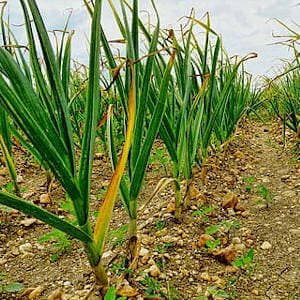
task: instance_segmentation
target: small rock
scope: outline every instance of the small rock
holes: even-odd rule
[[[36,288],[29,294],[28,299],[30,300],[34,299],[38,299],[45,289],[43,286],[39,286]]]
[[[176,243],[179,247],[183,247],[184,245],[184,241],[180,239],[180,241],[179,239]]]
[[[233,208],[228,208],[227,210],[228,216],[235,216],[235,212]]]
[[[246,245],[249,247],[253,245],[254,241],[251,239],[247,239],[246,241]]]
[[[15,246],[13,246],[11,250],[11,252],[14,256],[18,256],[20,253],[19,249]]]
[[[114,253],[110,250],[111,251],[107,251],[102,254],[102,258],[105,259],[111,257],[113,254]]]
[[[237,204],[238,203],[238,199],[236,195],[234,193],[230,192],[226,194],[222,202],[222,207],[226,209],[231,208],[233,209]]]
[[[239,252],[243,252],[246,248],[246,246],[242,243],[238,243],[240,244],[235,244],[234,246],[235,250]]]
[[[270,183],[271,182],[270,178],[267,177],[263,177],[262,180],[263,183]]]
[[[32,244],[30,243],[26,243],[24,244],[19,246],[19,248],[20,252],[24,254],[27,253],[31,253],[33,248]]]
[[[69,281],[66,281],[62,284],[67,287],[72,285],[73,284]]]
[[[150,276],[154,277],[158,277],[161,273],[161,272],[157,265],[153,265],[149,268],[149,272]]]
[[[212,277],[210,276],[208,272],[204,272],[200,274],[200,278],[206,281],[211,281]]]
[[[214,237],[213,237],[210,235],[206,234],[202,234],[200,237],[199,242],[198,240],[198,245],[199,247],[203,247],[207,244],[205,243],[210,240],[211,241],[215,241]]]
[[[255,289],[254,289],[250,292],[254,295],[259,296],[259,291]]]
[[[147,263],[150,259],[151,257],[150,253],[146,255],[140,258],[142,259],[140,260],[142,264],[147,264]]]
[[[150,264],[148,265],[156,265],[156,264],[153,258],[151,258],[148,263]]]
[[[48,193],[44,194],[41,194],[39,200],[40,203],[43,204],[49,204],[51,203],[51,199]]]
[[[225,267],[225,273],[237,273],[239,270],[239,268],[229,265]]]
[[[268,206],[266,205],[268,204],[262,203],[258,204],[257,203],[257,207],[259,210],[263,210],[267,209]]]
[[[249,216],[250,214],[250,212],[249,211],[245,211],[241,213],[241,216],[245,218]]]
[[[25,193],[21,196],[25,199],[30,199],[31,197],[35,195],[35,193],[33,192],[28,192],[26,193]]]
[[[243,159],[245,157],[244,153],[238,150],[234,153],[234,156],[239,159]]]
[[[33,218],[28,218],[26,219],[25,219],[21,221],[20,220],[20,224],[26,226],[24,227],[28,227],[37,222],[37,219]]]
[[[8,172],[7,168],[0,168],[0,176],[4,176],[8,174]]]
[[[246,208],[245,207],[242,203],[237,203],[234,208],[235,211],[244,212],[245,212]]]
[[[268,250],[272,248],[272,246],[269,242],[265,241],[265,243],[264,241],[260,248],[264,250]]]
[[[234,237],[232,240],[232,244],[240,244],[241,243],[241,239],[238,237]]]
[[[143,257],[149,254],[149,250],[145,248],[142,247],[140,250],[139,256],[142,257]]]
[[[167,243],[177,243],[179,239],[178,237],[167,235],[168,236],[163,236],[161,239],[162,242]]]
[[[290,247],[287,249],[289,253],[295,252],[297,250],[293,247]]]
[[[47,300],[62,300],[62,298],[64,294],[64,292],[60,289],[58,289],[56,290],[50,294],[47,298]]]
[[[217,250],[216,251],[212,253],[218,260],[224,263],[229,263],[233,262],[237,255],[237,250],[231,245],[229,245],[229,246],[223,249]]]
[[[18,184],[23,183],[24,183],[24,179],[22,175],[18,175],[17,178],[17,182]]]
[[[290,177],[290,175],[283,175],[282,177],[281,175],[281,180],[284,181],[288,180]]]
[[[171,202],[167,205],[167,212],[172,214],[173,213],[175,212],[175,203]]]

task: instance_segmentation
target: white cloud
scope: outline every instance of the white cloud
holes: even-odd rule
[[[200,18],[208,11],[210,12],[213,28],[222,35],[225,47],[231,55],[237,54],[244,55],[250,52],[258,52],[259,57],[255,62],[254,60],[247,63],[249,71],[255,74],[264,74],[274,66],[279,66],[279,58],[284,58],[288,56],[286,49],[282,46],[269,45],[275,41],[271,32],[280,33],[284,32],[283,28],[270,18],[277,18],[289,24],[293,21],[299,23],[299,15],[300,6],[297,6],[298,0],[263,0],[265,1],[245,0],[241,1],[235,0],[212,0],[208,1],[200,0],[157,0],[156,4],[159,11],[162,25],[166,27],[177,26],[179,18],[190,13],[191,8],[195,8],[196,14]],[[49,29],[55,29],[62,28],[67,16],[68,8],[73,8],[73,12],[72,21],[70,27],[76,30],[76,34],[74,38],[74,55],[81,60],[87,57],[86,47],[87,49],[86,35],[88,34],[90,18],[82,4],[82,0],[36,0],[39,6],[42,14]],[[109,37],[116,38],[119,36],[110,11],[107,6],[107,1],[103,1],[104,5],[102,21]],[[18,2],[17,0],[9,1],[10,13],[13,22],[20,23],[20,18],[21,14]],[[140,10],[151,10],[150,0],[140,0]],[[117,6],[119,1],[114,0]]]

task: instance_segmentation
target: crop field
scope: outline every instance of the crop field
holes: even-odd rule
[[[286,34],[282,37],[274,37],[276,47],[287,47],[293,55],[279,67],[276,76],[261,78],[258,85],[245,67],[258,57],[255,52],[239,57],[227,52],[220,34],[215,29],[209,13],[199,19],[193,11],[181,20],[180,30],[164,29],[154,0],[149,0],[155,15],[149,24],[142,19],[138,1],[82,0],[90,19],[89,56],[87,65],[72,58],[73,34],[67,18],[65,27],[53,32],[48,31],[37,0],[20,0],[24,21],[22,25],[26,42],[19,42],[7,13],[7,1],[0,1],[0,52],[0,299],[83,300],[145,299],[192,300],[296,300],[300,298],[300,24],[276,21]],[[103,21],[105,17],[102,10],[104,3],[109,6],[119,30],[120,39],[111,41]]]

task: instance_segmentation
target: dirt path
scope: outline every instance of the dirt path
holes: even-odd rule
[[[269,195],[264,196],[269,198],[269,205],[257,205],[257,196],[253,192],[249,202],[251,214],[244,224],[256,235],[256,258],[257,268],[250,284],[250,288],[254,293],[258,292],[260,295],[251,299],[270,299],[274,300],[285,299],[300,299],[300,168],[295,159],[295,155],[291,154],[291,149],[287,150],[283,150],[281,143],[282,137],[278,131],[279,127],[273,127],[269,124],[266,125],[256,124],[248,136],[249,140],[248,144],[249,148],[245,149],[245,153],[254,157],[250,170],[246,170],[242,176],[246,178],[250,176],[256,179],[254,185],[251,189],[256,190],[260,187],[264,187],[269,190]],[[261,245],[265,242],[265,247]]]

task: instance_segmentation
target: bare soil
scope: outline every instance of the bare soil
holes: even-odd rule
[[[168,186],[151,201],[140,215],[139,227],[141,248],[137,271],[126,270],[126,218],[121,202],[117,203],[104,257],[113,284],[120,276],[127,277],[129,288],[137,295],[129,299],[197,299],[201,299],[295,300],[300,298],[300,165],[295,149],[295,143],[291,134],[287,134],[287,143],[283,145],[281,125],[275,122],[263,123],[255,121],[246,121],[229,144],[212,156],[205,168],[207,174],[195,167],[191,206],[183,212],[183,219],[181,223],[175,221],[170,204],[174,200],[172,186]],[[0,216],[0,299],[29,299],[30,290],[41,286],[41,292],[35,299],[69,300],[98,299],[97,292],[88,293],[93,288],[94,278],[81,244],[76,241],[64,242],[58,238],[60,245],[54,240],[42,243],[38,240],[52,229],[36,220],[24,224],[30,217],[13,210],[0,207]],[[55,181],[51,193],[51,203],[39,204],[40,195],[47,193],[44,172],[21,150],[16,149],[15,154],[23,197],[67,218],[66,206],[61,205],[64,193]],[[93,179],[92,213],[98,210],[99,203],[111,176],[110,165],[106,156],[97,154]],[[150,165],[140,203],[146,201],[160,179],[166,175],[160,159],[154,159]],[[200,236],[212,228],[216,231],[210,234],[221,243],[213,251],[199,244]],[[237,197],[240,209],[224,209],[224,199],[229,195]],[[7,170],[0,164],[0,186],[5,186],[9,181]],[[24,288],[19,292],[8,292],[2,288],[12,283],[21,283]],[[230,260],[215,254],[222,249],[234,249]],[[242,265],[238,268],[232,267],[232,261],[244,257]],[[254,249],[254,259],[247,262],[244,258]]]

